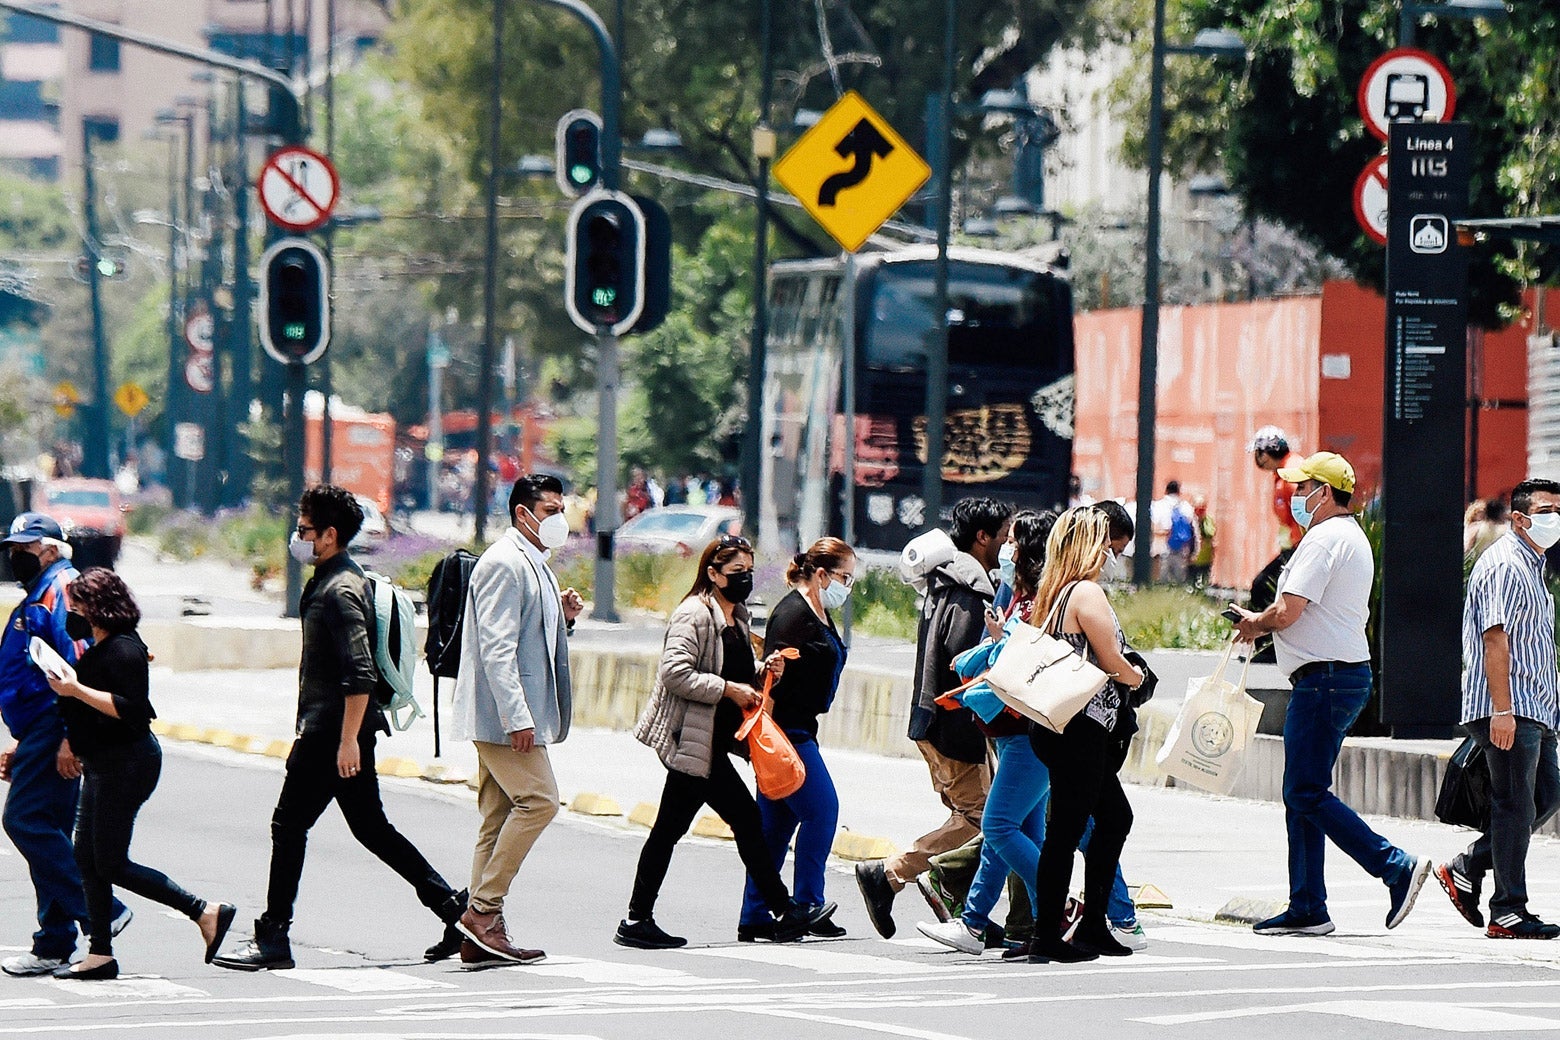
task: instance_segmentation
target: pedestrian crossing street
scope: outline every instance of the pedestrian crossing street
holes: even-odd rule
[[[111,982],[87,984],[50,979],[0,981],[0,1037],[90,1032],[96,1037],[229,1038],[236,1040],[427,1040],[499,1037],[550,1040],[637,1040],[657,1036],[790,1036],[805,1025],[809,1037],[900,1036],[923,1040],[978,1040],[1041,1013],[1059,1025],[1072,1020],[1111,1027],[1100,1035],[1179,1038],[1247,1037],[1267,1019],[1381,1037],[1500,1032],[1556,1035],[1560,1019],[1560,944],[1499,943],[1441,926],[1390,934],[1340,934],[1325,939],[1260,937],[1242,928],[1145,915],[1152,946],[1129,958],[1076,965],[1033,965],[957,955],[919,937],[852,939],[785,945],[731,943],[651,953],[608,946],[597,956],[554,955],[538,965],[465,972],[452,962],[377,964],[340,951],[300,949],[298,969],[249,975],[196,967],[180,975],[132,974]]]

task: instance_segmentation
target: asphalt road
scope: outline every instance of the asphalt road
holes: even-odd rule
[[[1032,967],[944,952],[914,934],[918,906],[901,901],[899,940],[885,943],[872,934],[844,867],[831,883],[849,938],[794,946],[738,945],[733,940],[742,869],[730,844],[689,839],[678,851],[657,919],[693,942],[687,950],[645,954],[611,944],[644,832],[565,815],[546,833],[516,884],[508,910],[517,939],[550,953],[541,966],[474,972],[418,959],[440,927],[394,876],[355,845],[337,816],[328,813],[313,835],[293,936],[298,970],[246,975],[203,966],[193,925],[131,895],[137,918],[115,945],[125,976],[108,984],[0,978],[0,1035],[286,1040],[366,1036],[380,1040],[519,1037],[619,1040],[799,1036],[829,1040],[878,1035],[941,1040],[1018,1035],[1247,1040],[1257,1030],[1274,1039],[1324,1034],[1413,1039],[1429,1034],[1503,1032],[1553,1036],[1560,1027],[1560,951],[1484,941],[1451,920],[1448,908],[1423,909],[1393,934],[1359,925],[1376,918],[1380,894],[1341,877],[1333,892],[1341,933],[1326,939],[1273,939],[1169,914],[1145,914],[1150,950],[1118,962]],[[134,853],[201,894],[238,902],[243,932],[264,897],[268,816],[280,783],[279,762],[170,744],[162,788],[143,812]],[[387,780],[389,814],[453,882],[464,879],[477,817],[469,791]],[[0,861],[0,942],[7,952],[25,948],[33,909],[23,862],[8,846]],[[1218,852],[1201,852],[1216,872]]]

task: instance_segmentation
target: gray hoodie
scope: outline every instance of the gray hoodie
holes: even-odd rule
[[[987,570],[971,555],[961,551],[949,562],[930,574],[918,631],[914,694],[909,726],[910,739],[929,741],[938,752],[959,762],[978,763],[986,761],[985,741],[969,708],[944,709],[935,704],[936,698],[961,683],[950,667],[955,656],[978,644],[985,636],[984,611],[995,599],[995,590]]]

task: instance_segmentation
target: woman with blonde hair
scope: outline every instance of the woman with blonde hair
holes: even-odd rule
[[[833,915],[835,904],[805,906],[793,901],[765,844],[759,808],[732,762],[736,733],[747,711],[757,707],[763,698],[755,687],[763,670],[783,676],[785,663],[777,653],[757,663],[752,650],[749,612],[745,604],[753,589],[753,548],[745,538],[727,534],[709,543],[700,555],[694,583],[670,619],[652,696],[634,731],[636,738],[657,752],[668,772],[656,818],[639,858],[627,915],[613,938],[617,944],[638,949],[666,949],[684,946],[687,939],[664,932],[652,915],[676,845],[706,804],[731,828],[740,857],[760,891],[772,924],[770,939],[793,942]]]
[[[1062,513],[1047,540],[1046,560],[1031,615],[1113,678],[1059,733],[1035,725],[1030,732],[1031,747],[1049,772],[1051,788],[1050,819],[1041,849],[1036,880],[1035,932],[1029,958],[1031,962],[1077,962],[1101,956],[1127,956],[1133,951],[1110,935],[1105,913],[1123,845],[1132,825],[1132,811],[1115,771],[1119,766],[1111,737],[1125,710],[1124,692],[1137,688],[1146,677],[1123,656],[1126,641],[1099,579],[1109,555],[1108,519],[1103,513],[1083,506]],[[1085,857],[1084,915],[1070,942],[1051,929],[1062,919],[1073,865],[1073,857],[1092,816],[1094,827]]]
[[[765,652],[771,655],[790,647],[799,652],[772,687],[773,717],[791,740],[805,766],[806,780],[800,789],[781,801],[757,796],[765,840],[777,870],[784,865],[788,845],[795,834],[794,896],[798,903],[810,906],[823,905],[827,861],[832,847],[839,814],[839,799],[818,743],[819,717],[831,708],[848,651],[838,633],[830,612],[844,607],[855,579],[856,557],[850,546],[838,538],[824,537],[793,557],[786,575],[792,590],[773,607],[765,631]],[[774,925],[766,910],[758,882],[749,876],[738,926],[738,941],[773,938]],[[811,927],[808,934],[830,938],[844,937],[846,929],[827,919]]]

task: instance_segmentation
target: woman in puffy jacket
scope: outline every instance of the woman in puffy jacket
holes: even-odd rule
[[[771,916],[774,941],[793,942],[834,913],[834,903],[806,907],[793,902],[766,845],[758,805],[731,760],[736,734],[746,711],[759,707],[762,697],[756,687],[760,668],[780,676],[785,664],[776,654],[759,665],[753,654],[747,601],[753,585],[753,549],[743,537],[725,534],[702,551],[693,585],[670,619],[653,695],[635,729],[636,738],[656,751],[668,771],[655,823],[641,852],[626,919],[619,924],[614,942],[643,950],[685,946],[687,939],[667,934],[653,920],[654,907],[676,845],[706,804],[730,827],[740,855]]]
[[[773,718],[791,740],[806,768],[805,782],[798,791],[781,800],[757,797],[765,840],[776,869],[782,869],[793,834],[796,839],[794,886],[796,902],[810,906],[823,905],[827,860],[833,844],[839,813],[838,795],[818,744],[819,716],[830,710],[848,654],[830,612],[844,606],[854,581],[856,560],[852,547],[837,538],[825,537],[794,557],[786,574],[792,590],[773,607],[765,631],[765,651],[772,655],[789,647],[798,653],[773,688]],[[757,880],[749,876],[738,928],[739,942],[772,938],[774,930]],[[832,938],[845,936],[845,929],[831,921],[822,921],[810,928],[810,935]]]

